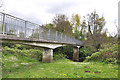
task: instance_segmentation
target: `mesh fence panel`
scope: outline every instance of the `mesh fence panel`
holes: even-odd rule
[[[0,34],[13,35],[18,37],[31,38],[39,39],[43,40],[52,41],[60,42],[64,43],[81,44],[81,41],[77,40],[76,39],[71,37],[72,36],[69,36],[57,31],[43,27],[39,25],[25,20],[12,16],[8,14],[2,13],[0,13]]]

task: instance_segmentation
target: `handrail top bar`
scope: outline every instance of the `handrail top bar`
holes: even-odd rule
[[[6,13],[0,12],[0,13],[13,17],[21,20],[27,22],[37,25],[41,26],[39,25],[41,24],[37,24],[33,22],[20,18],[12,15]]]

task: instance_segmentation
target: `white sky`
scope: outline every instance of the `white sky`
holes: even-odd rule
[[[26,20],[31,21],[38,24],[44,24],[52,22],[53,16],[54,18],[56,14],[65,14],[70,17],[73,13],[75,14],[79,14],[82,18],[82,16],[86,16],[89,13],[93,12],[95,9],[99,15],[104,15],[104,16],[106,20],[106,26],[104,27],[108,28],[108,32],[112,34],[115,34],[113,33],[118,31],[117,30],[115,26],[115,24],[118,25],[118,1],[120,0],[4,0],[4,8],[3,6],[4,11],[3,12],[13,15],[17,17],[22,18]]]

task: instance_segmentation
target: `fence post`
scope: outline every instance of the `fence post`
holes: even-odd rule
[[[52,40],[50,38],[50,28],[48,31],[48,40]]]
[[[26,33],[27,21],[25,21],[25,36],[26,38]]]
[[[34,30],[33,28],[32,35],[33,33],[32,37],[34,38]]]
[[[56,38],[55,38],[57,42],[57,35],[58,31],[56,31]]]
[[[3,21],[2,25],[3,29],[3,36],[5,33],[5,14],[3,13],[2,12],[3,16]]]
[[[61,43],[62,41],[62,37],[63,33],[61,31]]]
[[[66,41],[66,33],[65,35],[65,43]]]
[[[39,34],[38,32],[39,36],[38,34],[38,39],[40,39],[40,25],[39,27]]]
[[[6,32],[5,32],[7,36],[7,23],[4,24],[6,25],[4,29],[5,29]]]

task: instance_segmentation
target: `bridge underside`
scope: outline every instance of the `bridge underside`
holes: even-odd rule
[[[53,49],[57,48],[58,47],[69,45],[73,47],[73,60],[75,61],[79,61],[79,46],[74,45],[70,44],[59,43],[53,42],[38,41],[37,40],[35,41],[31,41],[27,39],[23,38],[25,39],[18,39],[15,37],[11,38],[13,37],[6,38],[8,37],[1,37],[0,35],[0,37],[2,40],[2,42],[6,42],[19,44],[32,45],[37,46],[44,47],[42,59],[42,62],[52,62],[53,60]]]

